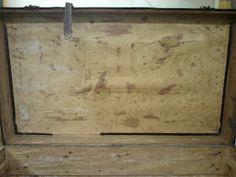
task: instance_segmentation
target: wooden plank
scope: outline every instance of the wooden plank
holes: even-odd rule
[[[148,16],[144,19],[139,19],[127,24],[122,17],[119,22],[110,22],[96,23],[96,18],[92,22],[86,17],[79,19],[84,23],[74,23],[73,39],[69,41],[63,40],[61,31],[62,23],[48,23],[44,25],[40,23],[9,23],[8,25],[14,93],[16,109],[16,122],[19,132],[31,133],[74,134],[127,133],[218,133],[221,125],[220,121],[223,87],[228,43],[229,25],[202,24],[197,20],[184,24],[179,25],[177,20],[174,24],[171,19],[163,20],[156,16]],[[147,19],[153,22],[149,23]]]
[[[10,168],[9,175],[16,175],[86,175],[139,175],[143,176],[148,175],[201,175],[205,174],[218,175],[227,175],[229,171],[226,161],[226,152],[230,148],[217,146],[194,147],[178,146],[109,146],[105,147],[93,146],[71,146],[6,146],[6,155],[10,162]]]
[[[235,141],[236,123],[236,116],[235,118],[236,112],[236,91],[235,87],[236,79],[236,24],[233,24],[231,30],[231,38],[229,47],[229,55],[228,72],[226,76],[226,86],[225,90],[226,90],[225,94],[225,98],[223,107],[223,111],[222,128],[221,132],[226,138],[227,136],[232,145]]]
[[[227,162],[230,169],[230,173],[229,177],[236,177],[236,149],[235,146],[232,150],[231,148],[231,151],[229,151]]]
[[[232,15],[232,16],[236,15],[236,12],[233,10],[227,10],[207,9],[168,9],[148,8],[98,8],[74,8],[73,13],[77,14],[78,13],[82,14],[85,13],[98,13],[96,14],[103,13],[118,13],[122,14],[124,13],[128,14],[133,13],[137,14],[139,13],[166,14],[171,14],[169,15],[176,14],[182,14],[186,15],[187,14],[192,15],[190,14],[202,15],[207,16],[205,17],[219,15],[223,16]],[[63,15],[64,13],[64,8],[42,8],[32,9],[34,10],[27,8],[2,8],[1,10],[0,8],[0,13],[3,13],[4,15],[11,14],[9,13],[14,14],[18,13],[20,14],[27,13],[36,14],[48,14],[48,13],[52,14],[59,13]]]
[[[167,144],[175,145],[184,144],[189,144],[206,145],[213,144],[215,145],[232,144],[230,137],[226,135],[212,136],[206,136],[208,135],[200,136],[182,136],[180,135],[174,136],[142,135],[132,135],[134,136],[126,135],[119,136],[113,135],[108,135],[104,136],[96,135],[55,135],[51,136],[41,135],[17,135],[12,137],[8,144],[19,145],[23,144],[28,145],[32,144],[37,145],[43,145],[41,144],[48,145],[48,144],[55,145],[60,145],[64,144],[77,145],[83,144],[98,145],[114,145],[112,144],[121,145],[142,145],[144,144],[148,145]]]
[[[0,164],[5,160],[5,156],[4,147],[2,145],[0,148]]]
[[[0,176],[2,177],[3,176],[4,177],[4,174],[5,176],[9,167],[9,161],[5,159],[5,150],[3,146],[1,146],[0,151]]]
[[[7,175],[7,171],[9,168],[9,162],[10,161],[6,160],[4,162],[0,164],[0,175],[1,177],[5,175]]]
[[[172,175],[170,176],[154,176],[157,177],[228,177],[227,175],[223,176],[224,175],[192,175],[176,176]],[[63,177],[99,177],[101,176],[95,176],[93,175],[87,176],[88,175],[84,176],[85,175],[72,176],[62,175],[64,176]],[[18,176],[11,176],[13,175],[9,176],[9,177],[35,177],[35,176],[28,175],[26,176],[25,175],[23,176],[22,175]],[[109,176],[111,175],[105,177],[134,177],[132,176],[123,175],[121,176]],[[52,175],[54,176],[47,176],[49,175],[41,176],[42,175],[36,177],[62,177],[57,175],[58,176]],[[141,177],[154,177],[152,176],[138,176]]]
[[[0,113],[2,121],[2,128],[4,133],[3,134],[4,138],[6,142],[7,143],[14,134],[14,130],[13,115],[12,107],[11,92],[10,93],[11,89],[9,78],[10,77],[9,74],[7,59],[8,54],[7,53],[6,42],[4,26],[2,21],[0,21],[0,69],[1,73],[0,78]]]

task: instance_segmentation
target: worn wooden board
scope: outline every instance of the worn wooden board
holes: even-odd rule
[[[31,132],[61,134],[89,134],[112,133],[218,133],[220,125],[220,118],[229,29],[229,25],[202,24],[198,21],[182,24],[170,22],[162,22],[156,17],[152,17],[152,23],[148,23],[146,18],[130,23],[120,21],[115,23],[111,21],[99,23],[84,20],[80,23],[73,23],[73,39],[67,41],[63,39],[63,23],[7,23],[8,29],[16,111],[16,121],[19,132]]]
[[[13,135],[14,137],[14,131],[13,114],[12,105],[11,92],[10,82],[11,82],[9,74],[10,73],[8,64],[7,59],[8,56],[6,42],[7,40],[5,34],[5,30],[4,25],[2,21],[0,21],[0,69],[1,73],[0,78],[0,113],[1,121],[2,125],[3,135],[5,142],[8,142]]]
[[[7,173],[7,171],[9,167],[9,162],[5,157],[5,151],[4,146],[1,146],[0,149],[0,175],[1,177],[5,177],[5,176]]]
[[[170,176],[154,176],[157,177],[228,177],[227,175],[223,176],[224,175],[192,175],[176,176],[172,175]],[[85,175],[73,176],[66,176],[64,174],[63,177],[100,177],[100,176],[91,175],[87,176],[89,175],[83,176]],[[35,177],[35,175],[29,175],[25,176],[24,174],[24,176],[20,175],[21,176],[16,175],[18,176],[11,176],[13,175],[9,176],[10,177]],[[43,176],[41,175],[36,177],[62,177],[62,176],[54,176],[56,175],[50,176],[47,175]],[[112,176],[108,175],[110,176],[105,176],[108,177],[122,177],[120,176]],[[121,175],[124,177],[132,177],[134,176]],[[152,176],[138,176],[141,177],[154,177]]]
[[[105,147],[93,146],[71,146],[6,146],[6,155],[10,162],[10,169],[9,174],[12,175],[61,175],[124,175],[140,176],[151,175],[201,175],[205,174],[218,175],[227,175],[229,172],[229,168],[226,163],[227,158],[226,154],[230,148],[217,146],[194,147],[180,146],[109,146]]]

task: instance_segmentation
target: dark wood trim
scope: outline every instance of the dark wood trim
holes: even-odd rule
[[[6,144],[10,139],[11,137],[15,135],[14,128],[13,116],[14,112],[13,112],[11,96],[10,87],[9,65],[7,61],[7,57],[9,57],[9,52],[7,48],[7,40],[5,35],[6,33],[4,25],[4,24],[1,20],[0,25],[0,72],[1,70],[0,79],[0,113],[2,129],[3,133],[4,141]]]
[[[232,15],[236,15],[236,10],[230,9],[194,9],[174,8],[74,8],[72,13],[146,13],[167,14],[199,14],[210,15],[210,14],[214,15],[216,14],[227,15],[231,14]],[[56,7],[48,8],[29,8],[25,7],[27,8],[0,8],[0,13],[60,13],[64,14],[64,8],[59,8],[61,7],[55,8]]]
[[[229,57],[228,70],[226,77],[227,81],[226,80],[227,83],[225,91],[225,96],[223,113],[222,126],[222,130],[221,132],[223,136],[228,137],[228,138],[233,145],[235,137],[235,132],[236,126],[235,128],[236,122],[236,89],[235,85],[236,81],[236,24],[232,24],[231,33],[231,37],[229,46],[228,57]]]

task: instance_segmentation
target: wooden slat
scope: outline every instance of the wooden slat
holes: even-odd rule
[[[90,13],[88,14],[94,13],[98,13],[96,14],[103,13],[121,13],[119,14],[127,13],[125,14],[133,13],[137,14],[138,13],[143,13],[162,14],[182,14],[186,15],[187,14],[191,15],[192,14],[210,16],[215,15],[213,16],[220,14],[221,16],[232,15],[236,15],[236,12],[233,10],[227,10],[207,9],[171,9],[145,8],[117,8],[74,8],[73,13],[79,13],[83,14],[84,13]],[[32,9],[34,10],[27,8],[2,8],[1,10],[0,8],[0,13],[6,13],[4,14],[10,13],[14,14],[18,13],[18,14],[22,13],[27,13],[36,14],[34,13],[41,14],[46,14],[50,13],[52,14],[57,13],[64,14],[64,8],[42,8]]]
[[[120,144],[118,145],[130,144],[134,145],[141,144],[155,145],[156,144],[170,144],[174,145],[183,144],[203,144],[207,145],[212,144],[218,145],[219,144],[231,144],[232,140],[227,136],[224,135],[220,136],[190,136],[192,135],[186,136],[169,136],[147,135],[140,135],[128,136],[130,135],[125,136],[107,135],[108,136],[92,135],[55,135],[51,136],[41,135],[18,135],[10,138],[9,144],[16,145],[24,144],[27,145],[33,144],[37,145],[44,144],[44,145],[51,144],[64,144],[77,145],[81,144],[100,145],[105,145]]]
[[[172,175],[170,176],[154,176],[157,177],[229,177],[226,175],[222,176],[224,175],[192,175],[176,176]],[[88,175],[84,176],[85,175],[71,176],[72,175],[68,176],[66,175],[60,176],[56,175],[58,176],[52,175],[54,176],[47,176],[49,175],[41,176],[42,175],[36,177],[101,177],[102,176],[97,176],[91,175],[93,176],[86,176]],[[13,175],[9,176],[9,177],[35,177],[35,176],[28,175],[26,176],[25,175],[23,176],[22,175],[18,176],[11,176]],[[105,177],[134,177],[132,176],[123,175],[121,176],[109,176],[111,175]],[[140,177],[154,177],[152,176],[137,176]]]
[[[106,147],[84,146],[6,146],[6,154],[11,164],[10,175],[30,174],[33,175],[134,175],[183,175],[201,175],[205,174],[218,175],[227,175],[229,171],[226,162],[226,151],[228,151],[228,147],[192,147],[160,146],[111,146]]]

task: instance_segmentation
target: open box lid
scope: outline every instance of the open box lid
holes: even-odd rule
[[[233,27],[223,11],[207,11],[220,16],[217,20],[212,16],[203,17],[195,13],[201,11],[182,11],[182,13],[191,13],[187,17],[174,10],[122,9],[115,10],[109,9],[75,9],[73,17],[73,37],[69,40],[65,40],[63,36],[63,23],[54,13],[50,14],[54,9],[37,9],[31,16],[13,16],[9,12],[5,14],[5,34],[8,38],[10,72],[12,77],[12,98],[14,124],[18,134],[48,134],[78,137],[86,135],[97,137],[101,134],[109,136],[122,135],[133,140],[138,136],[149,135],[147,139],[159,137],[159,135],[178,136],[190,136],[205,138],[210,136],[219,138],[227,125],[223,125],[225,108],[223,103],[227,98],[226,92],[228,75],[227,63],[231,61],[229,52]],[[46,10],[48,15],[36,16]],[[63,12],[62,9],[55,9],[56,14]],[[233,63],[228,66],[234,68]],[[30,9],[24,12],[31,13]],[[226,13],[233,14],[232,10]]]

